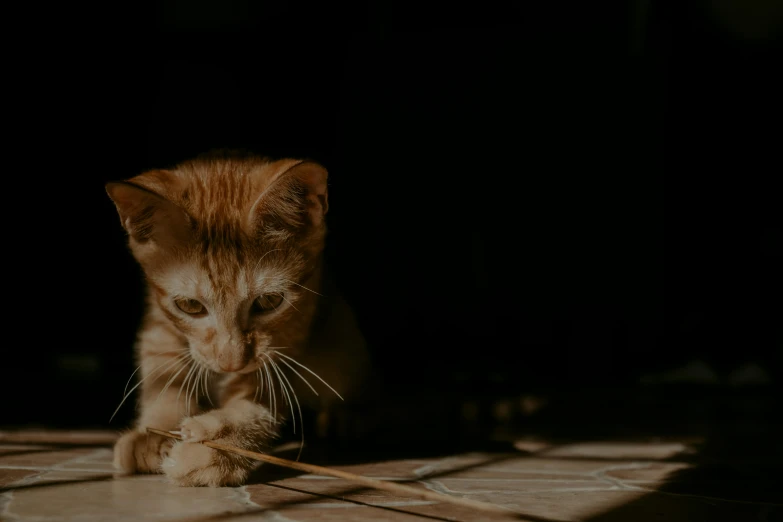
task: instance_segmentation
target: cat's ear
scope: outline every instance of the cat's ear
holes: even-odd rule
[[[298,226],[307,224],[318,227],[323,224],[324,217],[328,210],[328,190],[327,185],[328,173],[324,167],[315,162],[303,160],[281,160],[271,165],[273,171],[262,191],[251,208],[249,216],[252,223],[258,223],[267,214],[283,220],[291,225]]]
[[[188,215],[178,206],[162,196],[148,189],[127,181],[111,182],[106,185],[106,191],[116,206],[122,225],[133,240],[139,243],[145,243],[150,240],[160,244],[169,241],[185,241],[189,236],[190,225]]]

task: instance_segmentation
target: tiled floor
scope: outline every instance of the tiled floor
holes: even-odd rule
[[[554,444],[538,439],[518,440],[511,451],[486,453],[476,452],[437,457],[396,460],[379,459],[360,464],[344,465],[339,468],[374,478],[399,481],[455,496],[471,498],[505,506],[526,515],[523,519],[539,522],[570,521],[766,521],[783,520],[783,500],[768,494],[733,494],[727,464],[722,468],[727,475],[699,474],[693,466],[699,440],[579,441]],[[341,479],[263,468],[247,486],[236,488],[180,488],[168,484],[163,476],[113,477],[111,465],[112,432],[0,432],[0,518],[4,521],[136,521],[155,520],[178,521],[350,521],[363,520],[394,521],[435,520],[490,521],[506,518],[440,503],[395,497],[382,492],[364,489]]]

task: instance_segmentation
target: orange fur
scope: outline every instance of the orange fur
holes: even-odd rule
[[[137,428],[120,439],[115,448],[115,466],[123,472],[164,472],[178,484],[219,486],[243,483],[253,462],[223,455],[196,443],[211,438],[256,451],[263,450],[277,433],[284,398],[295,395],[305,405],[326,408],[335,396],[315,378],[308,379],[319,394],[317,398],[292,369],[304,377],[313,377],[295,362],[310,368],[344,396],[360,392],[368,372],[364,342],[348,306],[336,295],[322,296],[322,254],[326,233],[324,218],[328,207],[326,170],[314,162],[288,159],[277,161],[231,152],[216,152],[185,162],[170,170],[156,170],[106,186],[129,237],[130,249],[142,268],[149,287],[147,312],[137,343],[142,388]],[[182,430],[187,440],[172,445],[145,433],[147,427]],[[213,410],[199,411],[206,394],[217,405]],[[191,308],[181,308],[186,299]]]

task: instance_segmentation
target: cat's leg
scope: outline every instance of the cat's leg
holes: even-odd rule
[[[142,361],[140,373],[143,380],[141,385],[140,412],[134,429],[121,436],[114,446],[114,467],[119,471],[127,474],[140,473],[161,473],[160,464],[171,449],[172,440],[146,432],[147,427],[169,430],[177,429],[182,419],[188,413],[196,412],[198,399],[186,384],[194,382],[193,374],[187,379],[191,366],[184,347],[173,343],[167,345],[169,349],[161,349],[159,344],[152,345],[144,342],[148,335],[142,337],[139,347]]]
[[[264,405],[254,402],[252,393],[237,395],[226,401],[222,407],[201,415],[186,418],[182,422],[180,428],[185,440],[175,444],[162,464],[162,471],[177,484],[183,486],[233,486],[243,484],[257,463],[250,459],[212,449],[198,443],[204,440],[212,440],[251,451],[261,452],[268,449],[270,443],[276,436],[276,428],[269,410]]]

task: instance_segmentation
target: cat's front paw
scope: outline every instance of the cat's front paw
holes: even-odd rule
[[[235,486],[243,484],[252,468],[251,462],[242,457],[216,450],[200,444],[201,441],[216,440],[234,444],[238,431],[225,423],[218,413],[207,413],[184,419],[179,426],[184,441],[175,444],[169,454],[162,464],[162,471],[176,484],[182,486]]]
[[[212,440],[224,437],[229,434],[229,427],[224,425],[223,421],[216,415],[211,413],[207,413],[198,416],[185,418],[181,423],[180,430],[184,441],[189,442],[197,442],[207,440]]]
[[[115,469],[124,474],[145,473],[160,473],[160,466],[163,459],[167,457],[172,446],[173,440],[153,434],[131,431],[120,437],[115,444],[113,464]]]
[[[239,486],[244,483],[253,467],[252,463],[245,458],[212,449],[197,442],[178,442],[173,447],[161,466],[162,471],[176,484],[180,486],[207,486],[211,487],[234,486]]]

